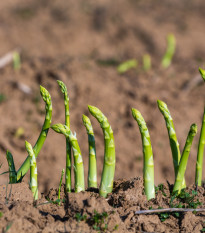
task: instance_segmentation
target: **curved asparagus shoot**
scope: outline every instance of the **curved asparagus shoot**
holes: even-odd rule
[[[33,194],[34,200],[37,200],[38,198],[38,188],[37,177],[37,173],[36,158],[32,147],[30,143],[26,141],[25,142],[25,146],[27,151],[29,155],[30,161],[30,188]]]
[[[14,162],[13,157],[10,151],[7,150],[6,155],[7,160],[9,169],[9,182],[10,184],[15,183],[16,183],[16,177],[17,179],[16,174],[15,166]]]
[[[150,137],[148,129],[146,125],[146,123],[141,114],[139,111],[133,108],[132,109],[132,114],[133,118],[137,121],[141,135],[143,148],[144,162],[143,173],[144,181],[145,193],[147,197],[148,200],[155,198],[154,176],[154,165],[152,148],[151,144]]]
[[[170,144],[171,149],[172,153],[173,162],[175,174],[175,180],[178,172],[178,167],[180,162],[181,156],[180,152],[179,145],[176,134],[173,122],[171,115],[167,106],[163,101],[157,100],[157,103],[160,111],[164,117],[166,124],[166,125],[168,132]],[[186,187],[185,178],[183,181],[183,188],[185,188]]]
[[[83,123],[86,128],[88,136],[89,150],[89,161],[88,178],[88,185],[89,189],[91,187],[97,188],[97,171],[96,156],[95,139],[93,130],[90,119],[87,116],[83,115],[82,117]]]
[[[46,105],[45,107],[46,113],[44,123],[41,132],[35,145],[33,148],[34,154],[35,152],[35,157],[37,157],[45,141],[50,127],[52,115],[52,106],[51,97],[49,93],[44,87],[40,86],[40,92],[43,99]],[[26,159],[17,172],[17,182],[21,182],[25,174],[26,174],[30,167],[30,158],[28,155]]]
[[[79,145],[75,134],[73,134],[69,128],[65,125],[59,124],[54,124],[56,125],[52,125],[51,127],[55,132],[63,134],[66,138],[68,138],[73,151],[74,161],[74,167],[75,185],[75,192],[85,191],[84,178],[84,172],[83,161]]]
[[[71,152],[71,146],[68,139],[66,137],[66,169],[65,182],[65,186],[66,192],[71,192],[71,170],[72,166],[71,165],[72,161]],[[67,89],[65,85],[62,81],[57,80],[58,83],[64,96],[65,114],[65,124],[70,130],[70,121],[69,104],[69,99]]]
[[[183,181],[186,169],[189,156],[192,143],[193,139],[197,132],[197,126],[196,124],[192,124],[190,128],[184,148],[181,158],[180,163],[178,169],[178,171],[174,186],[173,191],[174,192],[178,191],[178,195],[180,193],[182,188],[183,188]]]
[[[173,34],[169,34],[168,36],[167,34],[167,48],[165,53],[162,59],[161,64],[163,68],[168,68],[170,66],[172,59],[173,56],[175,52],[176,43],[175,36]]]
[[[99,192],[101,196],[106,197],[108,193],[111,193],[113,188],[113,184],[115,169],[115,146],[114,141],[113,132],[109,123],[107,119],[101,111],[97,108],[93,106],[88,106],[88,108],[91,114],[97,119],[100,124],[103,131],[104,137],[104,161],[102,174]]]

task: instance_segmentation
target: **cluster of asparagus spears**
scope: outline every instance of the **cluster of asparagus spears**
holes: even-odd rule
[[[16,171],[12,154],[8,150],[6,155],[9,167],[9,183],[16,183],[21,182],[23,178],[30,168],[30,188],[36,201],[38,198],[38,193],[37,172],[36,159],[43,145],[49,130],[51,128],[56,132],[64,135],[66,140],[66,158],[65,181],[65,192],[71,192],[72,188],[71,180],[72,166],[72,153],[73,155],[73,161],[75,184],[75,192],[85,191],[84,176],[84,171],[83,160],[77,139],[76,134],[71,131],[70,126],[69,99],[67,89],[65,85],[62,81],[57,81],[64,96],[65,114],[65,124],[55,124],[51,126],[52,106],[51,97],[49,93],[44,87],[40,86],[40,93],[46,105],[45,106],[46,111],[44,123],[41,132],[37,141],[33,148],[29,142],[25,142],[28,155],[21,167]],[[157,102],[159,109],[163,115],[165,120],[168,132],[174,167],[175,173],[175,181],[173,191],[180,193],[181,189],[186,187],[185,179],[184,177],[186,169],[191,146],[193,139],[197,132],[197,128],[196,124],[192,124],[189,131],[182,155],[181,156],[172,118],[167,106],[163,101],[158,100]],[[104,161],[99,192],[101,196],[106,197],[108,193],[112,193],[115,168],[115,147],[113,133],[112,129],[107,119],[99,109],[93,106],[88,106],[88,109],[92,116],[94,116],[100,124],[104,135]],[[132,116],[137,121],[141,135],[143,148],[143,157],[144,165],[143,169],[144,187],[147,198],[149,200],[155,197],[154,174],[154,162],[152,149],[149,132],[144,119],[139,111],[133,108],[132,109]],[[87,116],[83,115],[82,120],[88,134],[89,154],[88,184],[88,188],[97,188],[97,169],[96,156],[95,139],[93,130],[90,119]],[[197,186],[201,186],[202,180],[203,155],[205,142],[205,109],[204,112],[200,137],[199,141],[196,168],[195,182]],[[202,77],[205,81],[205,71],[199,68]],[[64,175],[64,169],[61,174]]]

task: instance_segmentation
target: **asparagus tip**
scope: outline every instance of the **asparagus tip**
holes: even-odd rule
[[[27,151],[31,151],[32,149],[32,148],[31,144],[27,141],[25,141],[25,146]]]
[[[51,97],[49,93],[44,87],[40,85],[40,92],[42,97],[44,101],[45,102],[47,103],[45,104],[51,104]]]
[[[63,94],[67,93],[67,89],[66,86],[62,81],[58,80],[57,81],[57,82],[60,87],[61,91]]]
[[[70,131],[68,127],[66,125],[60,124],[55,124],[50,127],[55,131],[55,132],[63,134],[64,134],[66,137],[69,131]]]
[[[193,135],[191,136],[195,136],[197,132],[197,125],[196,124],[192,124],[190,128],[190,133]]]
[[[199,67],[199,71],[201,75],[201,76],[205,82],[205,70],[203,70],[203,69]]]

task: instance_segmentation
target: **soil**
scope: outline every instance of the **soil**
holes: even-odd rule
[[[0,42],[0,57],[16,48],[20,48],[22,63],[20,70],[14,70],[12,64],[0,69],[0,111],[1,119],[0,142],[0,173],[7,171],[8,167],[5,155],[7,149],[11,151],[14,157],[17,170],[26,157],[25,140],[34,145],[40,132],[44,119],[44,105],[39,92],[39,85],[44,86],[51,94],[53,106],[53,114],[52,123],[64,123],[64,102],[56,80],[61,80],[67,85],[70,101],[71,130],[76,132],[84,160],[85,180],[87,180],[88,164],[88,154],[87,135],[81,119],[83,113],[88,115],[92,122],[96,139],[98,174],[98,185],[101,176],[104,152],[103,135],[98,123],[88,112],[87,105],[93,105],[99,108],[107,117],[113,129],[116,148],[116,166],[115,179],[126,179],[126,181],[116,181],[116,187],[112,195],[107,200],[100,198],[96,192],[86,192],[65,196],[66,203],[60,205],[48,204],[34,207],[32,199],[27,193],[29,176],[25,176],[22,195],[19,194],[20,185],[11,192],[14,196],[5,204],[5,196],[0,196],[0,207],[4,217],[1,217],[0,226],[5,228],[9,222],[13,223],[10,232],[58,232],[88,232],[92,230],[94,210],[109,213],[108,228],[111,232],[118,224],[118,231],[173,232],[198,232],[203,228],[204,214],[185,213],[178,219],[173,216],[161,223],[158,215],[135,215],[134,211],[151,207],[166,207],[169,200],[160,203],[163,198],[157,196],[155,201],[147,203],[142,193],[142,180],[136,177],[143,175],[143,158],[141,140],[138,127],[131,114],[131,107],[137,108],[145,118],[149,129],[154,154],[155,172],[155,185],[168,181],[171,185],[174,181],[174,173],[170,148],[165,123],[156,103],[158,98],[166,102],[172,115],[181,151],[182,151],[190,125],[195,122],[200,130],[205,98],[204,86],[198,71],[198,67],[204,68],[205,54],[204,32],[205,16],[205,2],[201,0],[189,1],[167,0],[163,1],[118,0],[117,4],[113,1],[86,1],[46,0],[38,1],[14,0],[0,2]],[[62,169],[65,165],[65,144],[64,137],[50,130],[45,143],[37,159],[38,171],[39,192],[43,193],[39,203],[45,202],[45,196],[51,195],[58,186]],[[175,35],[177,47],[171,66],[164,70],[160,65],[161,59],[166,49],[166,35],[171,32]],[[186,183],[191,186],[194,182],[195,169],[199,132],[193,142],[186,173]],[[135,58],[138,60],[138,67],[120,75],[117,71],[117,65],[124,61]],[[148,53],[152,58],[152,68],[146,73],[142,68],[142,56]],[[77,222],[74,215],[79,212],[86,213],[88,220]],[[6,187],[8,180],[8,173],[0,176],[1,190]],[[202,189],[199,194],[203,198],[204,193]]]

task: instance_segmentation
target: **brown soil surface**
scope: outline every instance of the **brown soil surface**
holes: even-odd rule
[[[5,230],[9,227],[9,232],[83,232],[174,232],[200,232],[205,225],[204,222],[205,214],[201,213],[196,214],[189,212],[188,213],[172,214],[164,221],[160,220],[161,216],[159,214],[141,215],[134,214],[138,210],[165,208],[170,207],[170,186],[164,185],[162,189],[157,192],[155,199],[148,201],[143,193],[143,182],[142,178],[138,177],[127,180],[118,180],[114,185],[113,193],[109,195],[107,199],[100,197],[97,190],[93,190],[77,193],[72,193],[65,195],[63,191],[64,186],[61,187],[61,199],[65,202],[60,204],[48,203],[48,200],[52,201],[56,201],[58,197],[58,189],[51,189],[46,197],[45,195],[34,204],[31,192],[25,183],[8,185],[8,193],[1,191],[6,188],[0,186],[1,195],[0,198],[0,210],[3,214],[0,223],[0,228]],[[205,196],[204,188],[200,187],[192,202],[202,202],[198,207],[205,208]],[[181,203],[186,205],[187,201],[180,199],[174,199],[173,204],[175,205]],[[192,194],[193,186],[186,189],[186,192]],[[19,191],[22,192],[19,199]]]
[[[43,85],[51,93],[53,105],[53,114],[52,123],[64,123],[64,108],[62,95],[57,84],[56,80],[62,80],[68,87],[70,102],[71,129],[76,132],[83,156],[85,167],[85,177],[87,181],[88,159],[87,135],[81,119],[83,113],[88,115],[92,122],[95,133],[96,140],[98,171],[98,185],[100,181],[104,152],[103,135],[98,123],[89,113],[87,108],[88,104],[98,107],[107,117],[113,129],[116,147],[116,168],[115,179],[129,178],[142,175],[143,163],[141,140],[138,127],[131,114],[131,107],[137,108],[143,115],[149,128],[154,155],[155,169],[155,181],[156,185],[167,180],[172,184],[174,180],[174,174],[170,147],[164,120],[157,107],[157,98],[166,102],[173,118],[181,151],[191,124],[195,122],[200,130],[205,98],[204,86],[198,73],[198,66],[204,68],[205,54],[204,31],[205,17],[204,13],[205,5],[204,0],[188,1],[167,0],[163,1],[118,0],[117,4],[113,1],[87,1],[45,0],[39,1],[13,0],[0,2],[1,13],[0,18],[0,57],[16,48],[20,48],[22,59],[22,68],[16,72],[10,64],[0,70],[0,94],[5,98],[0,103],[1,126],[0,135],[0,173],[8,170],[5,154],[7,149],[11,151],[14,157],[17,170],[27,156],[24,144],[27,139],[33,146],[37,139],[44,120],[44,105],[39,92],[39,85]],[[52,188],[58,187],[61,171],[65,166],[65,146],[64,137],[55,133],[50,130],[46,141],[37,159],[39,188],[40,192],[47,193]],[[54,226],[57,218],[64,219],[65,213],[64,206],[58,208],[54,205],[51,209],[55,207],[57,212],[50,215],[44,210],[44,214],[37,209],[30,204],[20,205],[18,201],[9,213],[6,206],[7,215],[18,216],[17,209],[31,208],[38,213],[33,221],[17,218],[19,227],[25,222],[38,222],[38,218],[43,218],[42,228],[36,223],[36,229],[43,229],[50,220]],[[144,231],[165,231],[157,228],[159,220],[156,216],[130,216],[130,229],[138,229]],[[166,48],[166,35],[171,32],[175,35],[177,46],[172,65],[164,71],[160,66],[160,62]],[[188,185],[193,184],[194,180],[196,157],[199,132],[193,143],[186,173],[186,180]],[[116,68],[118,63],[135,57],[139,63],[137,70],[131,70],[121,76],[117,73]],[[148,72],[142,71],[142,56],[148,52],[152,59],[152,69]],[[189,221],[191,214],[185,214],[183,220],[177,225],[176,229],[198,221],[195,215],[196,220]],[[6,185],[8,181],[8,174],[0,175],[0,184]],[[142,221],[146,217],[150,223],[145,226]],[[118,198],[113,194],[113,202],[119,203]],[[122,219],[118,209],[114,216]],[[80,222],[78,227],[84,229],[84,223]],[[173,225],[166,224],[167,229],[173,229]],[[127,227],[123,219],[122,228]],[[23,181],[28,182],[28,174]],[[139,204],[137,208],[143,207],[137,201],[133,201]],[[72,227],[76,227],[75,220]]]

